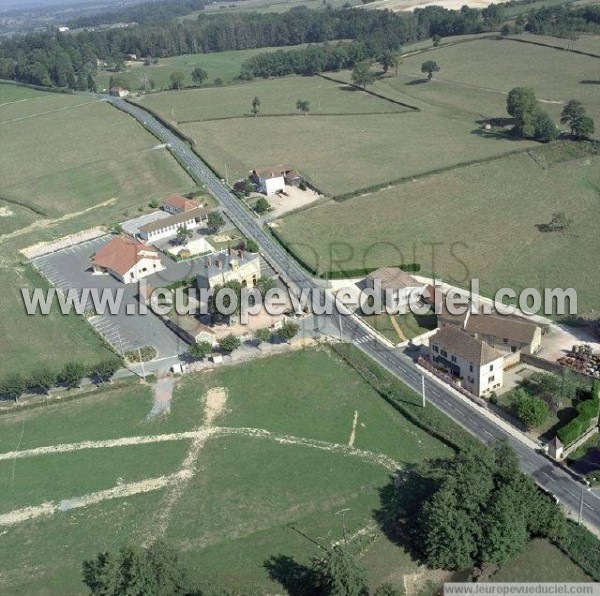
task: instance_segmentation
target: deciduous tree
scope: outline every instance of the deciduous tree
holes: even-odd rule
[[[421,73],[427,73],[428,77],[428,81],[432,81],[433,73],[441,71],[437,62],[430,60],[423,62],[421,69]]]
[[[191,74],[193,82],[198,85],[202,85],[202,84],[208,77],[208,73],[202,67],[197,67],[193,69]]]

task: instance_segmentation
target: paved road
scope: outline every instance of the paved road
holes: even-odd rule
[[[522,469],[533,477],[540,486],[553,493],[575,518],[580,512],[586,524],[600,533],[600,497],[555,465],[551,461],[496,425],[478,410],[479,406],[463,401],[440,381],[426,377],[425,386],[428,400],[484,443],[500,438],[507,438],[518,454]],[[252,238],[258,243],[264,256],[278,273],[284,277],[292,289],[323,287],[320,282],[309,276],[298,264],[257,221],[227,187],[199,158],[188,145],[146,111],[120,99],[110,97],[108,101],[134,117],[163,142],[170,144],[170,150],[185,167],[205,184],[206,188],[214,195],[233,222],[247,237]],[[379,339],[377,335],[364,328],[355,318],[346,316],[337,317],[322,316],[317,318],[321,329],[335,335],[341,331],[346,341],[351,341],[361,350],[417,392],[421,391],[421,372],[410,358],[399,350],[391,349]]]

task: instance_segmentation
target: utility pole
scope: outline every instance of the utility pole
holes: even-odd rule
[[[425,377],[423,373],[422,376],[422,406],[424,409],[426,404],[425,387]]]

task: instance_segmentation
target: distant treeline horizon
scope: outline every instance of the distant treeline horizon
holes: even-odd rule
[[[105,63],[117,72],[124,67],[123,61],[129,53],[141,58],[165,58],[174,56],[271,47],[284,47],[302,44],[320,44],[344,40],[354,42],[337,48],[307,52],[301,55],[288,52],[284,59],[290,63],[282,67],[292,72],[316,72],[351,67],[358,59],[376,60],[386,53],[398,51],[404,45],[436,36],[445,37],[498,30],[504,21],[504,5],[496,4],[481,10],[463,6],[459,11],[432,6],[410,12],[395,13],[387,10],[335,9],[313,10],[300,6],[282,14],[264,14],[258,13],[201,15],[196,19],[176,23],[172,21],[156,24],[141,24],[133,27],[61,33],[57,31],[28,34],[7,39],[0,43],[0,78],[43,86],[82,90],[94,89],[98,63]],[[511,25],[515,33],[523,30],[550,35],[567,35],[570,30],[600,32],[600,5],[575,8],[559,6],[539,9],[518,17]],[[245,68],[244,76],[264,76],[256,71],[264,67],[267,59],[258,58]],[[205,0],[185,0],[188,9]],[[300,59],[304,62],[299,66],[292,65]]]

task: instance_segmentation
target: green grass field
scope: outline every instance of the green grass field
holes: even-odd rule
[[[75,357],[90,363],[111,354],[83,318],[54,313],[49,317],[28,317],[23,310],[19,288],[24,285],[40,284],[21,265],[23,258],[18,252],[20,248],[100,225],[110,226],[148,210],[151,199],[159,200],[175,192],[189,192],[197,187],[166,149],[154,149],[158,141],[131,118],[102,102],[93,102],[91,96],[48,93],[8,84],[0,84],[0,135],[7,148],[0,156],[0,164],[3,174],[0,186],[0,274],[4,289],[2,296],[2,359],[0,375],[17,371],[28,373],[42,363],[58,369]]]
[[[76,314],[62,315],[57,305],[48,316],[29,316],[25,310],[20,289],[24,288],[47,287],[47,283],[30,269],[17,266],[5,266],[0,269],[0,280],[3,290],[0,294],[0,301],[2,336],[0,343],[2,358],[0,364],[0,377],[11,373],[20,372],[26,374],[43,365],[58,372],[66,362],[76,360],[91,363],[112,357],[112,352],[84,319]]]
[[[111,199],[116,199],[120,209],[147,204],[151,198],[161,198],[173,191],[183,192],[191,190],[195,185],[166,150],[152,150],[157,144],[156,139],[140,127],[134,120],[103,102],[93,102],[91,96],[74,96],[48,93],[24,101],[0,105],[0,128],[3,140],[12,150],[2,152],[0,164],[4,173],[0,187],[0,196],[6,201],[14,201],[41,211],[50,219],[81,211]],[[0,103],[3,103],[3,93],[7,89],[9,98],[15,94],[10,85],[0,85]]]
[[[122,73],[113,73],[106,70],[99,71],[96,77],[97,84],[100,89],[108,87],[111,76],[118,76],[125,79],[129,84],[129,89],[133,91],[138,90],[146,78],[154,80],[157,90],[170,88],[170,74],[176,70],[182,71],[185,75],[184,85],[192,85],[191,73],[195,67],[201,67],[207,71],[208,77],[204,84],[213,84],[216,78],[221,78],[225,85],[230,84],[240,73],[241,64],[250,57],[262,53],[282,48],[263,48],[202,54],[191,54],[160,59],[158,64],[146,66],[141,61],[130,63],[126,71]],[[300,45],[289,48],[299,48],[304,46]]]
[[[0,591],[13,594],[82,593],[80,567],[83,559],[130,542],[143,543],[162,534],[180,553],[199,585],[208,583],[246,593],[281,593],[284,588],[274,577],[289,556],[298,565],[308,564],[318,551],[299,531],[327,546],[342,538],[341,509],[352,548],[368,568],[373,587],[387,580],[401,586],[405,578],[422,586],[431,575],[419,568],[404,549],[388,541],[373,521],[373,512],[380,506],[378,489],[389,482],[390,469],[379,463],[390,457],[400,466],[452,454],[450,449],[405,419],[330,350],[319,347],[183,378],[175,390],[169,414],[148,420],[152,399],[149,387],[140,385],[117,387],[104,393],[0,416],[1,453],[84,441],[163,436],[162,442],[81,449],[80,445],[41,455],[0,461],[0,516],[12,515],[0,534]],[[219,411],[207,396],[224,390],[227,398],[212,424],[218,432],[201,445],[187,481],[180,484],[126,491],[129,485],[176,474],[189,454],[191,437],[164,439],[164,435],[199,428],[206,413]],[[561,578],[577,580],[583,575],[554,549],[555,565],[564,564]],[[24,507],[38,516],[17,522],[13,511]],[[417,404],[419,397],[400,385],[399,398]],[[61,507],[45,514],[36,513],[39,506],[50,501]],[[464,432],[447,420],[448,429],[459,435]],[[523,555],[533,558],[538,550]]]
[[[522,86],[533,87],[539,100],[543,100],[542,107],[558,121],[562,104],[570,99],[577,99],[582,101],[596,121],[600,121],[600,101],[597,86],[589,82],[597,79],[598,59],[516,41],[486,39],[434,49],[424,54],[405,57],[399,69],[403,76],[383,79],[382,86],[427,102],[439,103],[458,110],[467,110],[491,117],[506,116],[505,105],[506,95],[513,87]],[[423,60],[436,60],[441,70],[435,76],[433,82],[420,84],[423,76],[420,71]],[[596,52],[600,54],[600,36],[584,36],[580,43],[582,50],[596,48]],[[539,38],[529,35],[526,39],[559,45],[566,42],[555,38]]]
[[[231,89],[191,91],[156,95],[142,101],[162,111],[166,117],[184,120],[248,114],[255,94],[262,100],[262,115],[294,111],[296,100],[302,98],[311,99],[311,113],[307,116],[246,117],[223,121],[193,122],[180,125],[181,130],[197,142],[197,151],[222,174],[227,166],[230,179],[244,176],[254,167],[271,165],[275,163],[291,163],[323,192],[335,195],[474,159],[499,155],[528,145],[503,139],[484,138],[477,133],[478,125],[472,115],[454,115],[435,107],[419,112],[398,111],[399,106],[356,90],[352,91],[346,85],[313,78],[288,77],[284,79],[260,82],[236,88],[241,97],[237,100]],[[440,130],[450,140],[440,152]],[[326,115],[354,111],[353,115]],[[239,139],[252,139],[252,143],[241,143]],[[395,112],[384,114],[373,113],[383,110]]]
[[[310,101],[310,112],[308,118],[312,115],[393,113],[406,112],[407,108],[386,100],[358,91],[353,91],[345,85],[332,82],[320,77],[298,77],[292,76],[271,80],[257,80],[223,88],[212,88],[171,91],[144,96],[139,101],[142,106],[147,106],[157,111],[165,118],[181,123],[219,119],[252,117],[251,111],[253,98],[258,97],[261,102],[259,116],[288,115],[297,115],[296,102],[300,99]]]
[[[505,567],[492,576],[491,581],[498,582],[592,582],[591,578],[556,547],[546,540],[534,539],[526,547],[523,553]]]
[[[406,262],[420,262],[423,271],[462,284],[472,277],[479,277],[483,292],[490,294],[500,287],[511,287],[517,291],[527,287],[572,287],[577,289],[579,312],[591,312],[598,309],[600,288],[596,262],[598,251],[598,222],[600,215],[600,158],[587,156],[570,161],[552,164],[553,156],[574,147],[567,143],[555,150],[551,147],[528,154],[519,154],[485,164],[466,167],[402,184],[374,194],[338,203],[332,202],[278,221],[276,230],[308,264],[320,270],[384,266]],[[574,222],[567,235],[539,232],[535,225],[547,223],[556,210],[564,210]]]

